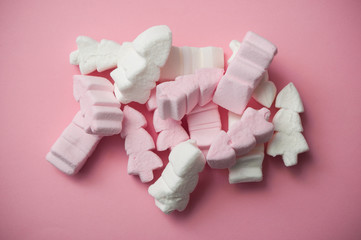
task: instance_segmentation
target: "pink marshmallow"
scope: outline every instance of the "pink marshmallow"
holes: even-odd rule
[[[89,90],[100,90],[109,92],[113,92],[114,87],[107,78],[84,75],[74,75],[73,78],[73,94],[76,101],[79,101],[82,96]]]
[[[77,173],[85,163],[88,158],[92,153],[96,147],[102,137],[95,135],[86,133],[79,125],[76,125],[81,123],[79,119],[80,113],[78,113],[74,118],[77,124],[72,122],[63,132],[51,148],[50,152],[47,154],[46,159],[61,171],[69,175],[72,175]]]
[[[199,86],[200,95],[198,105],[203,106],[210,102],[212,99],[216,88],[218,83],[223,75],[224,71],[224,69],[218,68],[206,68],[202,69],[198,69],[196,73],[197,79]]]
[[[235,151],[230,145],[231,138],[229,136],[225,131],[221,131],[213,142],[209,149],[207,156],[207,160],[208,164],[211,168],[220,169],[227,168],[230,166],[234,165],[236,162],[236,155]]]
[[[121,137],[124,138],[130,133],[138,129],[143,128],[147,126],[147,122],[144,116],[138,111],[128,106],[124,106],[123,113],[124,117],[123,120],[123,124],[121,133]]]
[[[173,119],[169,118],[168,118],[164,120],[159,117],[159,112],[157,108],[154,112],[153,119],[153,124],[154,128],[157,133],[162,131],[165,130],[171,129],[177,126],[181,125],[181,121],[177,121]]]
[[[129,156],[128,165],[128,174],[133,175],[139,175],[140,179],[143,183],[152,181],[154,177],[153,174],[153,170],[157,169],[163,166],[163,163],[161,159],[154,153],[150,151],[144,151],[136,154],[132,154]]]
[[[206,105],[202,107],[198,106],[189,114],[187,115],[188,129],[189,130],[191,139],[196,140],[197,144],[200,148],[205,149],[209,148],[212,142],[218,135],[221,130],[221,123],[220,116],[218,110],[218,106],[211,102]]]
[[[202,69],[196,72],[196,74],[177,77],[175,81],[162,83],[157,86],[157,104],[159,111],[159,115],[162,119],[171,118],[178,120],[182,119],[185,114],[191,112],[197,104],[205,105],[211,101],[214,91],[220,78],[223,73],[222,69],[211,69]]]
[[[91,133],[104,136],[110,136],[121,133],[122,128],[123,112],[119,108],[113,107],[96,106],[92,106],[85,114],[84,120],[85,122],[85,126],[84,128],[87,133]]]
[[[159,151],[163,151],[168,149],[174,147],[180,143],[185,141],[189,139],[189,137],[187,133],[183,128],[181,125],[175,125],[174,127],[166,130],[161,131],[158,136],[156,146],[157,144],[157,150]]]
[[[163,119],[172,118],[176,120],[181,120],[186,113],[187,107],[186,95],[181,91],[177,88],[174,88],[174,82],[164,82],[166,83],[159,84],[156,89],[157,93],[156,92],[157,100],[157,104],[159,111],[159,116]]]
[[[265,71],[271,62],[274,56],[277,52],[277,48],[272,43],[256,34],[252,32],[248,32],[245,37],[239,49],[234,58],[231,62],[225,74],[220,81],[215,92],[213,99],[214,102],[230,111],[238,114],[242,114],[250,99],[254,90],[260,82]]]
[[[156,97],[156,88],[153,88],[150,94],[150,96],[146,104],[147,110],[149,111],[153,111],[157,108]]]
[[[272,123],[268,122],[270,113],[269,109],[263,108],[257,111],[257,110],[251,108],[247,108],[241,118],[232,125],[227,133],[223,132],[218,136],[216,140],[212,142],[207,157],[207,162],[209,159],[209,165],[213,168],[229,168],[236,162],[233,162],[232,152],[233,150],[235,156],[239,157],[249,152],[258,144],[266,142],[272,137],[274,127]]]
[[[174,88],[178,89],[183,92],[186,96],[186,104],[187,102],[186,113],[188,113],[192,111],[192,110],[197,104],[199,100],[199,87],[195,79],[194,75],[185,75],[183,76],[177,77],[174,84],[173,85]]]
[[[117,100],[112,92],[103,91],[99,90],[89,90],[81,97],[79,101],[82,114],[84,115],[87,110],[92,106],[104,106],[120,108],[120,104]]]
[[[155,147],[153,139],[149,133],[144,129],[142,128],[138,128],[140,129],[135,130],[127,135],[125,139],[125,148],[127,155],[139,153],[144,151],[149,150],[155,149]]]

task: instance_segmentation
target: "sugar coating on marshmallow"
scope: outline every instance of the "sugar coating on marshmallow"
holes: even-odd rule
[[[288,85],[281,90],[277,96],[275,106],[278,108],[290,109],[291,110],[299,113],[304,112],[304,109],[302,101],[298,92],[293,83],[289,83]]]
[[[105,39],[102,39],[99,44],[97,49],[96,62],[97,70],[98,72],[102,72],[109,69],[115,68],[117,65],[118,59],[120,55],[121,49],[121,45],[114,41]]]
[[[111,92],[113,92],[114,86],[106,79],[102,77],[91,76],[83,75],[74,75],[73,78],[73,94],[76,101],[79,101],[80,99],[87,91],[92,90],[101,90]]]
[[[205,47],[201,48],[191,47],[178,47],[172,46],[169,56],[166,63],[161,69],[160,80],[174,80],[176,77],[189,74],[194,74],[198,69],[205,68],[217,68],[224,69],[224,53],[222,48],[214,47]]]
[[[241,114],[247,105],[251,97],[254,90],[258,86],[261,81],[265,71],[268,67],[277,51],[277,48],[271,42],[252,32],[248,32],[244,38],[242,43],[238,45],[238,42],[231,42],[230,46],[237,51],[230,62],[227,70],[225,74],[218,85],[213,98],[214,102],[230,111]],[[223,97],[227,94],[227,98]]]
[[[168,164],[162,173],[161,177],[153,184],[148,189],[149,194],[154,197],[156,206],[162,211],[167,214],[175,210],[179,211],[183,211],[186,207],[189,201],[189,194],[193,192],[198,182],[198,173],[202,171],[205,164],[205,160],[201,151],[196,146],[194,140],[188,140],[190,141],[182,142],[173,148],[169,156],[169,162]]]
[[[122,132],[121,133],[121,137],[124,138],[130,133],[136,131],[137,129],[144,128],[147,126],[147,122],[144,116],[138,111],[128,106],[124,106],[123,113],[124,115]]]
[[[94,150],[102,137],[95,135],[86,133],[82,127],[80,126],[83,121],[81,120],[82,116],[79,111],[75,116],[73,121],[76,121],[76,125],[74,122],[70,123],[53,145],[50,150],[46,157],[49,162],[65,174],[72,175],[76,174],[80,170]]]

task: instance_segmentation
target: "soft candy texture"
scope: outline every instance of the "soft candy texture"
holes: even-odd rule
[[[84,116],[84,130],[88,133],[105,136],[109,136],[121,133],[122,127],[123,114],[120,108],[120,104],[116,99],[112,91],[113,88],[110,82],[105,78],[79,75],[75,75],[73,79],[74,86],[73,91],[75,99],[79,102],[82,115]]]
[[[96,64],[97,58],[97,51],[99,43],[95,40],[89,37],[83,36],[81,36],[77,37],[76,42],[78,49],[70,53],[70,63],[74,65],[79,65],[80,72],[83,74],[87,74],[92,72],[96,70],[97,68]]]
[[[273,123],[275,127],[275,131],[284,132],[284,133],[301,132],[303,131],[303,129],[300,116],[298,113],[288,109],[285,109],[281,108],[275,115],[273,118]]]
[[[277,131],[269,143],[267,149],[267,154],[273,156],[282,155],[284,163],[287,167],[295,165],[298,163],[298,154],[308,151],[309,149],[308,145],[304,137],[301,133],[303,129],[299,113],[304,111],[302,101],[298,92],[294,85],[291,83],[281,90],[276,99],[276,107],[282,107],[275,115],[273,119],[273,122],[275,126],[275,130]]]
[[[272,123],[268,122],[270,114],[269,110],[265,108],[258,110],[247,108],[240,120],[236,121],[229,129],[227,133],[223,132],[216,138],[210,147],[207,157],[208,164],[213,168],[230,168],[235,162],[236,156],[244,155],[254,148],[258,144],[267,142],[272,136],[274,128]],[[233,153],[230,149],[231,149],[235,152]]]
[[[247,154],[237,158],[236,162],[233,166],[229,168],[229,183],[232,184],[244,182],[257,182],[262,181],[263,177],[262,170],[262,165],[264,157],[264,144],[259,144],[251,151]]]
[[[277,47],[267,40],[252,32],[248,32],[244,38],[242,43],[233,60],[231,61],[225,74],[220,81],[215,92],[213,99],[214,102],[230,111],[240,114],[242,113],[249,101],[255,88],[258,86],[262,79],[265,71],[268,67],[277,51]]]
[[[159,117],[158,109],[154,111],[153,120],[153,125],[156,132],[159,133],[156,144],[157,146],[157,150],[160,151],[164,151],[170,148],[174,147],[180,143],[185,141],[189,139],[189,137],[187,133],[181,125],[181,121],[177,121],[173,119],[169,118],[164,120]]]
[[[183,211],[186,207],[189,201],[189,194],[193,192],[198,182],[198,173],[202,171],[205,164],[205,160],[203,154],[197,147],[193,140],[188,140],[190,141],[183,142],[174,147],[169,156],[169,162],[159,179],[149,187],[148,191],[151,196],[155,198],[155,205],[160,208],[160,210],[167,214],[175,210],[179,211]]]
[[[156,88],[153,88],[151,92],[150,96],[146,104],[147,110],[149,111],[153,111],[157,108],[156,97]]]
[[[177,77],[183,75],[194,74],[196,70],[203,68],[219,68],[224,69],[224,53],[222,48],[212,47],[194,48],[196,47],[178,47],[172,46],[169,56],[166,63],[161,69],[160,80],[173,80]]]
[[[96,147],[102,137],[95,135],[86,133],[83,128],[83,118],[80,112],[78,112],[68,127],[63,131],[61,135],[54,144],[51,148],[49,153],[46,155],[46,159],[53,165],[61,171],[69,175],[73,175],[77,173],[85,163],[88,158],[92,153]]]
[[[206,69],[199,69],[195,74],[182,76],[177,77],[175,81],[161,83],[157,86],[156,91],[157,104],[159,112],[159,116],[163,119],[172,118],[176,120],[179,120],[183,118],[185,114],[190,113],[197,104],[203,106],[211,101],[216,86],[223,74],[223,69],[215,68],[210,68]]]
[[[268,108],[271,107],[272,104],[276,96],[277,90],[276,86],[273,82],[268,80],[269,78],[268,72],[267,70],[264,74],[263,78],[260,83],[256,88],[253,93],[252,97],[258,102],[264,106]]]
[[[115,68],[117,65],[118,59],[121,52],[121,45],[111,40],[102,39],[99,44],[98,46],[96,60],[97,72],[102,72],[109,69]]]
[[[139,175],[141,182],[148,182],[153,180],[153,170],[159,168],[163,166],[161,159],[154,153],[150,151],[155,148],[154,142],[151,136],[143,127],[147,126],[146,125],[146,121],[144,117],[141,113],[134,109],[128,106],[125,106],[123,111],[124,115],[123,128],[121,135],[125,140],[125,148],[126,152],[129,157],[128,162],[128,174],[133,175]]]
[[[281,90],[277,96],[275,106],[278,108],[282,108],[291,110],[300,113],[304,111],[304,109],[302,101],[298,92],[293,83],[289,83],[288,85]]]
[[[190,134],[190,138],[196,141],[197,144],[200,149],[205,150],[209,148],[212,142],[221,130],[221,126],[222,126],[218,109],[218,106],[212,102],[211,102],[206,105],[202,107],[197,105],[187,116],[188,130]]]
[[[242,156],[237,156],[236,162],[229,170],[229,183],[232,184],[244,182],[257,182],[262,181],[263,177],[262,169],[262,165],[264,157],[264,144],[259,144],[248,153]],[[241,116],[228,111],[228,126],[229,128],[236,122],[241,119]]]
[[[110,73],[115,83],[115,87],[114,92],[118,100],[122,103],[126,104],[134,101],[143,104],[147,101],[150,95],[150,91],[155,87],[155,82],[160,78],[160,71],[159,67],[163,66],[169,54],[172,42],[172,35],[170,29],[164,25],[152,27],[143,32],[131,43],[127,42],[122,45],[121,53],[117,63],[117,68]]]

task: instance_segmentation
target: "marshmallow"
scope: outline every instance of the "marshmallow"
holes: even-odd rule
[[[89,90],[95,90],[113,92],[114,87],[106,78],[100,77],[81,75],[74,75],[73,78],[73,94],[76,101],[79,101],[82,96]]]
[[[276,96],[277,90],[277,89],[274,83],[273,82],[268,80],[268,71],[266,71],[261,82],[256,88],[253,93],[252,97],[258,102],[264,106],[268,108],[271,107],[272,104]]]
[[[304,130],[303,129],[300,116],[298,113],[288,109],[285,109],[281,108],[275,115],[273,118],[273,123],[275,127],[275,131],[283,132],[287,133],[296,132],[301,132]]]
[[[281,90],[277,96],[275,106],[278,108],[290,109],[291,110],[300,113],[304,111],[304,108],[299,94],[293,83],[289,83],[288,85]]]
[[[160,158],[154,153],[149,150],[155,149],[155,145],[152,136],[142,127],[145,127],[147,123],[144,117],[141,113],[134,109],[128,106],[124,106],[124,114],[123,129],[121,135],[125,140],[125,147],[126,152],[129,157],[128,162],[128,174],[133,175],[139,175],[140,179],[143,183],[153,180],[153,170],[160,168],[163,164]]]
[[[309,150],[308,144],[302,134],[298,132],[293,132],[289,134],[281,132],[276,132],[272,139],[268,144],[267,150],[267,154],[274,157],[278,155],[282,155],[285,166],[289,167],[297,164],[298,162],[297,155],[301,153],[305,152]]]
[[[274,116],[273,121],[276,131],[277,131],[269,143],[267,149],[267,154],[274,157],[277,155],[282,155],[285,166],[289,167],[297,164],[298,162],[297,156],[301,153],[308,151],[309,149],[308,145],[304,137],[301,133],[303,129],[300,117],[298,113],[304,111],[302,102],[298,92],[294,85],[291,83],[281,90],[276,99],[276,107],[282,107]]]
[[[170,52],[172,41],[172,34],[168,26],[164,25],[159,26],[155,26],[148,29],[139,35],[137,37],[133,42],[133,46],[135,50],[149,61],[152,62],[159,67],[163,67],[167,59]]]
[[[155,87],[155,82],[160,78],[160,71],[159,67],[163,66],[169,54],[172,40],[171,31],[167,26],[153,26],[142,33],[131,43],[123,43],[121,50],[121,54],[117,64],[118,68],[111,72],[111,76],[115,83],[114,85],[116,89],[114,91],[117,98],[120,102],[126,104],[134,101],[143,104],[147,101],[150,95],[150,91]]]
[[[223,73],[223,69],[203,69],[196,71],[196,74],[177,77],[175,81],[162,83],[157,86],[157,91],[156,96],[159,115],[162,119],[171,118],[178,120],[182,119],[186,113],[190,113],[197,104],[203,106],[210,102],[217,84]]]
[[[88,110],[85,115],[84,122],[84,128],[87,133],[91,133],[103,136],[110,136],[121,133],[122,128],[123,112],[119,108],[115,107],[97,106],[91,106]]]
[[[177,125],[173,127],[172,128],[161,131],[158,136],[156,146],[157,144],[157,150],[160,151],[164,151],[177,145],[181,142],[185,141],[189,139],[189,137],[187,133],[181,125]]]
[[[112,91],[113,87],[109,81],[105,78],[99,77],[83,76],[77,75],[73,77],[74,86],[73,91],[75,99],[80,103],[81,112],[84,117],[82,128],[88,133],[104,136],[109,136],[121,133],[122,126],[123,114],[120,108],[120,104],[116,99]]]
[[[70,54],[70,64],[75,65],[79,65],[80,72],[83,74],[88,74],[96,70],[97,68],[96,64],[97,58],[97,51],[99,43],[95,40],[89,37],[84,36],[80,36],[76,38],[76,43],[78,47],[78,50],[74,51]]]
[[[125,138],[125,148],[127,155],[143,152],[143,151],[155,149],[155,147],[153,139],[149,133],[143,128],[140,128],[128,134]]]
[[[46,159],[53,165],[61,171],[69,175],[73,175],[77,173],[85,163],[88,158],[92,153],[96,147],[102,137],[97,135],[89,134],[84,131],[80,125],[82,124],[82,117],[79,111],[74,118],[75,123],[73,122],[63,131],[61,135],[54,144],[51,148],[49,153],[46,155]]]
[[[156,97],[156,88],[153,88],[151,92],[150,96],[146,104],[147,110],[149,111],[153,111],[157,108]]]
[[[172,164],[167,164],[161,175],[164,181],[170,189],[174,192],[180,193],[185,195],[190,193],[193,192],[198,182],[198,174],[191,175],[191,176],[186,178],[182,178],[175,174]]]
[[[195,141],[189,140],[179,144],[173,148],[169,156],[169,163],[172,164],[174,170],[176,174],[180,177],[184,177],[188,175],[193,175],[203,170],[205,164],[205,160],[203,155],[196,145]]]
[[[242,114],[242,113],[249,101],[255,88],[258,86],[262,79],[265,71],[268,67],[277,51],[277,48],[272,43],[256,34],[252,32],[248,32],[244,38],[242,44],[238,44],[237,42],[231,42],[230,46],[234,49],[239,48],[236,54],[232,59],[225,74],[218,85],[213,98],[214,102],[230,111],[232,111],[238,114]],[[227,94],[227,98],[223,97]]]
[[[178,47],[172,46],[168,59],[164,66],[161,69],[160,80],[174,80],[176,77],[189,74],[194,74],[198,69],[205,68],[219,68],[224,69],[224,54],[222,48],[212,47],[197,48],[193,47]]]
[[[157,146],[157,150],[159,151],[163,151],[173,147],[184,141],[188,140],[189,138],[188,134],[187,133],[181,125],[181,121],[177,121],[171,118],[168,118],[164,120],[159,117],[158,109],[157,108],[154,112],[153,119],[153,125],[156,132],[159,133],[156,144]]]
[[[202,107],[198,106],[193,109],[192,112],[187,115],[188,131],[189,129],[190,137],[191,139],[195,140],[199,148],[203,150],[209,148],[212,142],[218,135],[221,130],[221,123],[220,116],[218,110],[218,106],[211,102],[206,105]]]
[[[223,130],[211,145],[207,157],[207,161],[211,168],[230,168],[235,162],[236,155],[239,156],[247,153],[258,144],[267,142],[272,136],[274,128],[272,123],[268,122],[270,114],[269,110],[265,108],[258,110],[247,108],[242,117],[231,126],[226,134]]]
[[[205,164],[205,160],[201,151],[196,146],[194,141],[191,140],[183,142],[174,147],[169,156],[169,162],[168,164],[162,173],[161,177],[153,184],[149,187],[148,191],[151,196],[155,198],[155,204],[162,211],[167,214],[175,210],[182,211],[185,209],[189,201],[189,194],[193,192],[198,182],[198,173],[203,170]]]
[[[118,59],[121,53],[121,45],[115,42],[110,40],[102,39],[99,44],[97,49],[96,62],[97,70],[98,72],[102,72],[109,69],[115,68],[117,65]]]
[[[157,169],[163,166],[162,160],[159,157],[159,156],[154,153],[150,151],[144,151],[137,154],[138,153],[129,155],[128,165],[127,170],[128,168],[128,174],[133,175],[139,175],[141,182],[145,183],[150,181],[154,178],[153,174],[153,170]]]
[[[244,182],[257,182],[262,181],[263,177],[262,170],[262,165],[264,157],[264,144],[259,144],[251,151],[247,154],[243,156],[236,159],[236,163],[231,167],[229,169],[229,183],[232,184]]]
[[[219,169],[227,168],[235,164],[236,162],[236,154],[234,149],[230,145],[231,139],[229,135],[225,132],[221,131],[216,138],[212,143],[210,147],[206,157],[208,165],[212,168]]]
[[[147,122],[144,116],[138,111],[128,106],[124,106],[123,113],[124,115],[122,132],[121,133],[121,137],[124,138],[130,133],[136,131],[137,129],[144,128],[147,126]]]

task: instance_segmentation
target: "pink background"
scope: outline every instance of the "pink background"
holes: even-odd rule
[[[361,73],[361,1],[203,1],[185,0],[172,3],[168,1],[90,1],[25,1],[1,0],[0,5],[0,102],[1,106],[0,179],[0,239],[253,239],[361,239],[361,109]],[[228,184],[228,172],[224,170],[211,170],[208,166],[200,176],[200,181],[185,212],[165,215],[154,204],[154,200],[147,192],[148,184],[141,184],[137,177],[128,176],[126,170],[127,162],[122,139],[117,135],[103,140],[80,173],[74,177],[65,176],[45,161],[45,155],[79,108],[72,95],[72,75],[80,73],[78,68],[69,64],[69,53],[76,48],[75,40],[78,35],[89,35],[99,40],[105,38],[119,41],[130,41],[147,27],[167,23],[173,32],[174,46],[223,46],[227,58],[232,54],[227,44],[233,39],[241,40],[248,29],[267,37],[279,47],[279,51],[270,68],[270,77],[280,89],[291,81],[296,85],[304,101],[305,111],[302,115],[305,136],[312,150],[300,156],[297,167],[285,168],[280,158],[267,157],[264,162],[264,182],[234,185]],[[160,156],[167,162],[167,152]],[[138,109],[145,110],[143,106],[135,105]],[[153,133],[151,123],[148,129]],[[156,171],[157,178],[162,171]],[[110,76],[108,71],[102,76]]]

